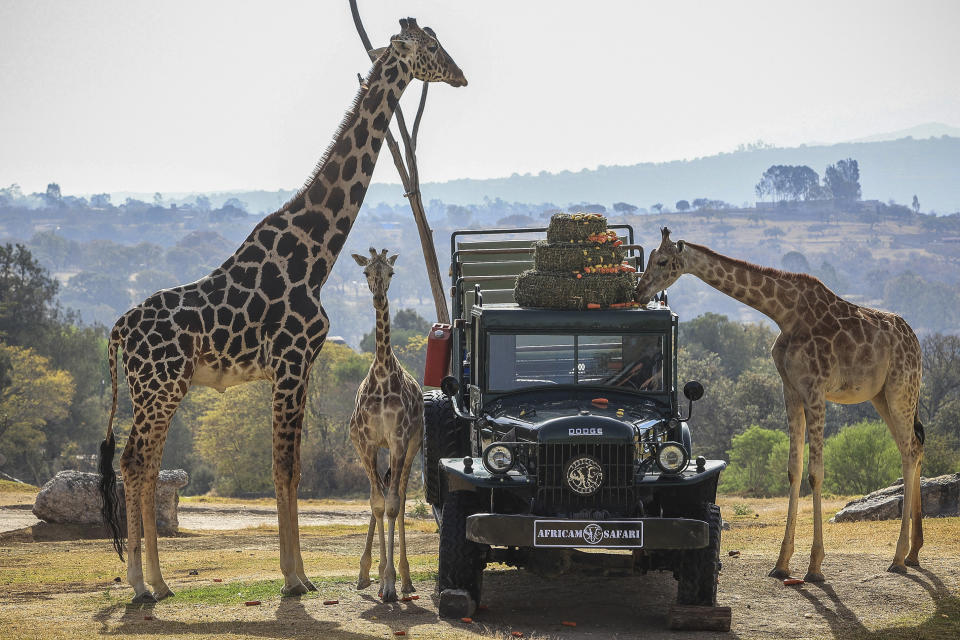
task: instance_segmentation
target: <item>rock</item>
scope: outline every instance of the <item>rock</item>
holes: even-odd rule
[[[729,522],[725,520],[722,520],[722,527],[721,525],[722,530],[727,531],[725,530],[730,530],[731,526]]]
[[[833,517],[829,522],[846,522],[874,520],[901,519],[903,492],[902,478],[889,487],[876,491],[850,502]],[[943,517],[960,515],[960,472],[931,478],[921,478],[921,500],[923,515],[927,517]]]
[[[33,512],[36,517],[48,523],[68,524],[103,525],[99,487],[99,474],[74,471],[61,471],[46,483],[36,497]],[[189,480],[186,470],[160,470],[156,492],[157,530],[160,535],[174,535],[178,528],[177,508],[179,499],[177,490],[187,485]],[[118,475],[117,490],[120,507],[121,527],[125,532],[125,509],[123,484]]]
[[[477,605],[473,600],[469,592],[465,590],[451,589],[446,589],[441,592],[438,607],[438,613],[441,618],[460,618],[472,616],[476,610]]]

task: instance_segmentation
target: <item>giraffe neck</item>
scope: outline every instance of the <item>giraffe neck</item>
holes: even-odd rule
[[[296,265],[298,273],[304,265],[311,286],[319,287],[326,281],[354,223],[371,180],[374,168],[388,127],[403,91],[413,78],[412,69],[389,48],[373,65],[338,130],[311,177],[294,197],[278,211],[268,216],[254,229],[248,241],[259,245]]]
[[[794,325],[799,318],[797,308],[805,301],[826,295],[836,299],[834,294],[815,278],[802,274],[787,273],[752,264],[722,255],[700,245],[685,242],[684,251],[687,255],[685,261],[685,271],[695,276],[716,289],[759,311],[773,320],[784,331]]]
[[[376,341],[375,364],[379,363],[388,366],[392,364],[394,360],[390,336],[390,323],[389,306],[386,295],[374,295],[374,305],[376,312]]]

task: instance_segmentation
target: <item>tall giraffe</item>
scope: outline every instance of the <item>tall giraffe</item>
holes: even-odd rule
[[[809,480],[813,494],[814,537],[806,581],[823,582],[821,567],[823,556],[821,493],[823,477],[823,442],[825,401],[852,405],[870,400],[886,423],[900,451],[905,489],[900,533],[890,572],[906,573],[906,565],[919,566],[918,553],[923,543],[920,495],[920,468],[923,452],[924,430],[917,411],[922,372],[920,343],[909,325],[900,316],[846,302],[813,276],[767,268],[725,256],[697,244],[669,240],[669,229],[663,228],[660,248],[651,252],[646,270],[637,282],[637,301],[644,303],[688,272],[711,286],[769,316],[782,331],[772,347],[772,356],[782,380],[790,438],[789,472],[790,492],[786,529],[777,562],[769,576],[782,578],[789,577],[789,564],[793,551],[803,459],[804,436],[809,435]]]
[[[371,258],[352,253],[356,262],[363,267],[376,311],[376,346],[375,357],[367,375],[358,388],[355,408],[350,421],[350,435],[370,482],[371,518],[361,561],[357,588],[362,589],[370,584],[371,551],[375,527],[379,531],[381,594],[384,601],[396,601],[396,571],[394,567],[394,527],[399,516],[399,570],[404,594],[414,591],[407,562],[403,509],[410,469],[422,441],[424,408],[421,388],[414,378],[404,370],[391,348],[389,309],[387,294],[397,255],[387,258],[386,248],[380,254],[370,247]],[[389,450],[389,472],[383,480],[377,472],[377,453],[382,446]],[[384,542],[384,514],[387,519],[387,540]]]
[[[305,574],[299,544],[297,492],[300,476],[300,440],[308,375],[330,327],[319,294],[354,222],[367,189],[387,129],[402,92],[414,78],[427,82],[442,81],[459,88],[468,82],[429,28],[423,29],[411,18],[400,20],[401,32],[378,54],[353,103],[310,179],[286,205],[260,222],[234,254],[209,275],[193,283],[157,292],[123,315],[111,330],[108,352],[112,380],[113,402],[106,437],[99,450],[104,519],[112,526],[116,551],[123,558],[114,487],[117,478],[112,466],[115,444],[112,425],[117,405],[117,355],[121,354],[133,404],[134,423],[120,461],[125,487],[127,526],[127,579],[135,591],[134,602],[150,602],[173,594],[161,576],[157,548],[154,493],[165,437],[171,419],[191,384],[204,385],[219,390],[248,381],[266,379],[273,383],[273,472],[278,508],[280,559],[284,595],[299,595],[315,588]],[[141,559],[141,516],[147,561],[146,580],[153,588],[152,594],[145,585]]]

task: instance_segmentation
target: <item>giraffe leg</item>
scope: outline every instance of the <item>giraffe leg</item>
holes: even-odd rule
[[[768,575],[777,578],[786,578],[790,576],[789,565],[794,549],[794,544],[801,479],[803,467],[803,453],[806,425],[802,402],[799,395],[784,378],[783,387],[790,438],[790,449],[788,465],[788,476],[790,487],[788,510],[785,532],[777,562]]]
[[[273,439],[273,474],[276,493],[279,530],[280,564],[285,583],[280,592],[285,596],[304,595],[310,590],[297,573],[302,571],[302,559],[300,555],[296,504],[300,470],[299,457],[299,446],[304,407],[306,380],[301,380],[294,389],[281,388],[275,382],[273,408],[274,416]]]
[[[813,502],[814,537],[811,550],[810,561],[807,573],[803,579],[807,582],[823,582],[825,579],[822,573],[822,562],[825,554],[823,543],[822,488],[824,473],[823,450],[823,439],[825,412],[825,401],[822,397],[818,397],[805,406],[806,425],[809,436],[809,480],[812,490]]]
[[[147,582],[152,586],[155,598],[159,600],[175,595],[165,582],[161,573],[158,553],[156,515],[156,487],[159,468],[150,470],[140,492],[141,508],[143,525],[144,547],[146,558],[145,573]]]
[[[918,458],[915,475],[913,508],[912,513],[912,520],[911,543],[909,552],[905,560],[905,565],[919,567],[920,563],[918,557],[919,551],[923,544],[922,519],[922,496],[920,484],[921,478],[921,454]]]
[[[370,495],[371,515],[363,553],[360,562],[360,570],[358,578],[357,589],[362,589],[370,585],[369,571],[372,564],[372,544],[377,525],[377,508],[382,516],[383,508],[383,491],[376,470],[377,447],[371,446],[360,452],[360,457],[370,483]]]
[[[405,502],[410,470],[422,443],[422,429],[415,429],[408,442],[405,462],[399,483],[400,497],[400,509],[398,526],[399,548],[398,570],[401,580],[401,593],[411,593],[416,591],[412,583],[406,550],[405,531]]]
[[[919,518],[920,497],[919,486],[919,460],[922,447],[916,439],[913,430],[913,408],[906,403],[900,402],[897,395],[886,389],[872,401],[875,407],[888,426],[901,454],[904,494],[902,505],[901,527],[893,561],[887,571],[895,573],[906,573],[906,558],[911,546],[910,533],[911,520]],[[922,545],[922,530],[918,541]],[[916,554],[920,546],[915,546]]]
[[[402,472],[392,472],[385,496],[385,509],[387,538],[386,543],[386,554],[382,576],[381,587],[382,598],[384,602],[392,602],[398,599],[396,588],[396,572],[394,560],[394,537],[397,518],[401,510],[400,495],[399,490]],[[406,462],[405,451],[397,451],[393,448],[390,452],[390,468],[394,470],[402,470]]]
[[[141,515],[141,505],[140,494],[144,479],[145,470],[142,458],[136,450],[135,439],[129,438],[120,462],[124,485],[125,502],[127,522],[127,581],[133,587],[135,594],[132,602],[136,604],[156,602],[155,597],[145,585],[142,564]]]

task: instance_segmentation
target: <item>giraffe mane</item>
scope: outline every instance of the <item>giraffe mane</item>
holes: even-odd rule
[[[721,254],[705,246],[685,241],[685,245],[716,259],[726,262],[734,266],[749,269],[777,279],[791,279],[819,284],[825,288],[829,289],[819,278],[805,273],[787,271],[771,267],[760,265],[736,258]]]
[[[333,137],[324,151],[311,174],[300,188],[278,211],[284,211],[298,198],[304,195],[307,190],[316,179],[326,164],[339,138],[354,125],[357,119],[361,103],[369,91],[369,86],[366,80],[363,80],[352,104],[345,114]],[[376,59],[367,75],[368,78],[378,74],[382,68],[382,66],[390,52],[390,46]]]

